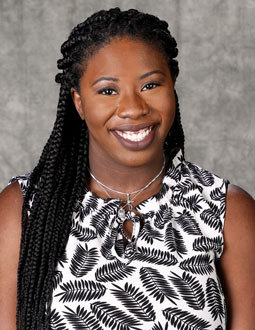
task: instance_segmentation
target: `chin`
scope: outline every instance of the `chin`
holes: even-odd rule
[[[141,152],[129,152],[125,153],[122,158],[119,158],[119,164],[120,162],[123,166],[132,167],[138,167],[143,166],[147,164],[153,164],[155,161],[163,152],[162,150],[162,153],[157,152],[156,154],[155,152],[153,153],[148,151],[145,151]]]

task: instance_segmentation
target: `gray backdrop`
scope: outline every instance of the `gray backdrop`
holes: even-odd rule
[[[186,158],[242,187],[255,196],[255,152],[254,148],[255,136],[255,114],[254,110],[255,96],[255,60],[254,56],[255,42],[255,0],[142,0],[138,1],[60,0],[0,0],[0,37],[1,43],[0,54],[1,58],[0,73],[0,110],[1,114],[0,137],[0,187],[3,188],[11,176],[29,172],[36,163],[53,125],[58,97],[58,88],[53,79],[57,72],[56,61],[60,56],[60,45],[67,37],[72,27],[97,10],[117,6],[123,9],[135,8],[155,14],[168,21],[172,34],[176,37],[179,47],[180,75],[177,82],[177,86],[186,138]]]

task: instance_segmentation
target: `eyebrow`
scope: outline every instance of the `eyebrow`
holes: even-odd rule
[[[164,75],[162,76],[166,76],[166,74],[162,71],[158,70],[155,70],[151,71],[140,76],[139,78],[140,80],[145,78],[153,74],[158,73]]]
[[[105,76],[101,77],[95,80],[92,85],[93,86],[100,81],[104,80],[117,82],[118,80],[119,82],[119,79],[111,77],[110,77]]]
[[[99,82],[100,81],[104,80],[117,82],[120,80],[117,78],[115,78],[107,76],[102,76],[104,77],[101,77],[95,80],[92,85],[93,86]],[[148,72],[140,76],[139,75],[139,80],[141,80],[153,74],[158,73],[164,75],[162,76],[166,76],[164,72],[159,70],[154,70],[149,72]]]

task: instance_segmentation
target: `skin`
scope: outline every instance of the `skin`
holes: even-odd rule
[[[101,181],[117,190],[130,192],[139,189],[152,179],[159,171],[163,162],[163,143],[174,120],[175,108],[174,85],[165,57],[155,49],[146,44],[125,38],[116,39],[99,51],[89,62],[87,68],[80,81],[80,93],[72,88],[73,99],[80,117],[86,121],[90,133],[89,152],[90,168],[93,174]],[[133,125],[151,123],[157,124],[156,133],[152,143],[145,149],[136,151],[123,147],[112,133],[113,129],[122,125]],[[111,177],[115,178],[113,186]],[[112,171],[109,176],[109,167]],[[105,77],[112,80],[101,79]]]
[[[102,181],[113,188],[123,191],[133,191],[143,186],[153,178],[161,168],[163,159],[163,142],[167,133],[173,122],[175,105],[174,96],[174,84],[163,55],[155,49],[143,42],[123,38],[115,39],[92,57],[89,62],[80,82],[80,91],[70,90],[77,110],[81,117],[88,125],[90,137],[90,151],[89,155],[91,171]],[[255,227],[255,203],[251,196],[240,188],[229,184],[226,199],[226,210],[225,223],[223,232],[225,245],[223,254],[217,265],[227,302],[228,310],[228,330],[255,330],[255,259],[254,247]],[[0,194],[0,325],[5,324],[5,330],[15,330],[15,320],[17,280],[17,271],[19,252],[21,213],[23,199],[18,183],[13,183]],[[137,151],[124,147],[110,131],[117,126],[127,123],[133,125],[152,121],[158,123],[153,140],[147,147]],[[136,204],[160,190],[161,177],[137,198]],[[92,192],[101,197],[107,197],[105,191],[95,181],[86,182]],[[164,72],[149,75],[145,78],[138,78],[142,75],[155,70]],[[96,80],[106,76],[119,80],[103,80],[93,85]],[[155,82],[160,82],[160,86],[156,86]],[[121,196],[112,194],[112,198]]]

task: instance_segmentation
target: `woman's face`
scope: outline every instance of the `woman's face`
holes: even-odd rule
[[[74,102],[81,118],[85,120],[89,131],[89,141],[90,157],[112,164],[116,163],[125,166],[140,166],[152,161],[157,157],[162,158],[164,141],[173,122],[175,113],[175,106],[174,85],[166,59],[156,48],[144,42],[131,39],[127,37],[116,38],[97,52],[88,62],[84,73],[80,81],[80,92],[71,89]]]

